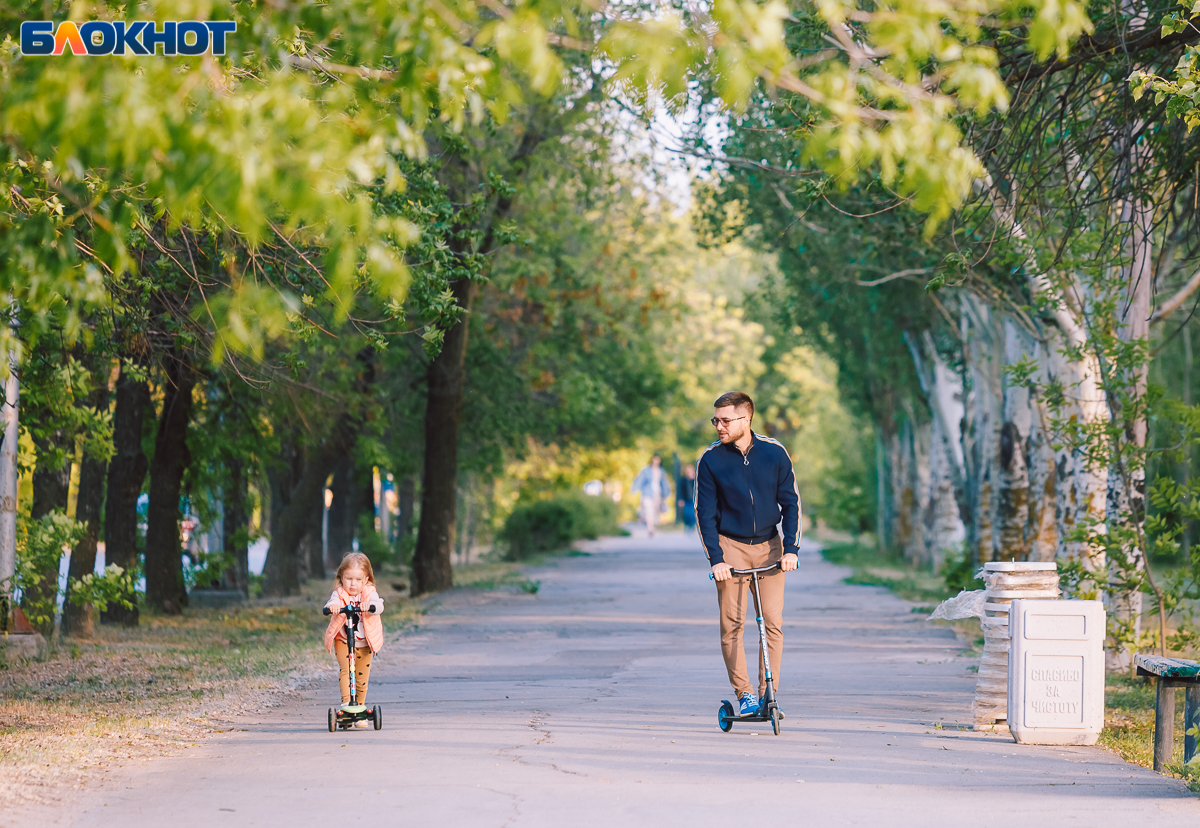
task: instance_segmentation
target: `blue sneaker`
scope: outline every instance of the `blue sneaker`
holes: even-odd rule
[[[739,708],[739,716],[743,716],[758,715],[760,703],[757,696],[752,693],[746,693],[741,696]]]

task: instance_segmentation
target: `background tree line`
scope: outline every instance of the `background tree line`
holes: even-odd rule
[[[73,546],[71,587],[82,619],[98,604],[115,619],[132,621],[131,578],[146,575],[146,607],[178,613],[187,600],[186,579],[213,575],[205,561],[184,570],[178,548],[181,496],[221,514],[225,578],[246,589],[245,541],[257,530],[270,536],[262,590],[283,596],[329,563],[315,552],[322,500],[331,488],[329,549],[370,542],[367,469],[391,469],[418,519],[411,568],[415,593],[449,587],[464,469],[504,507],[590,476],[614,476],[652,446],[690,453],[706,442],[702,412],[716,392],[736,384],[760,395],[765,429],[812,446],[810,502],[855,526],[870,522],[863,426],[840,415],[836,386],[889,420],[877,458],[890,452],[892,468],[907,461],[919,480],[922,413],[895,381],[912,376],[924,389],[954,373],[938,361],[939,320],[952,314],[935,298],[936,317],[917,295],[878,305],[934,324],[868,320],[834,347],[844,321],[795,283],[786,234],[827,230],[809,211],[886,193],[913,208],[893,210],[894,240],[881,246],[874,222],[858,247],[829,248],[881,252],[878,267],[912,276],[929,268],[923,260],[899,271],[888,260],[951,241],[1016,257],[1020,201],[983,166],[1007,153],[1026,158],[986,128],[1034,107],[1014,82],[1048,67],[1113,58],[1103,28],[1074,3],[1014,3],[932,11],[912,6],[720,4],[711,8],[469,2],[394,7],[370,3],[4,9],[8,20],[136,12],[159,19],[230,18],[239,24],[228,55],[99,61],[22,58],[10,35],[1,66],[4,289],[11,298],[3,345],[24,384],[22,458],[29,480],[19,577],[24,600],[42,625],[62,545]],[[705,202],[717,211],[691,228],[666,209],[622,147],[656,108],[713,113],[730,124],[725,175]],[[120,567],[102,578],[87,575],[98,537]],[[1077,461],[1080,484],[1094,503],[1096,476]],[[791,215],[768,216],[769,192]],[[147,495],[143,540],[137,497]]]

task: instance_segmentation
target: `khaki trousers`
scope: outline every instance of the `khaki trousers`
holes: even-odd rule
[[[743,631],[750,592],[750,577],[732,577],[716,584],[720,614],[721,649],[731,685],[738,696],[753,691],[748,678],[743,641]],[[783,639],[781,627],[784,601],[784,574],[777,570],[761,578],[758,585],[762,604],[760,611],[764,619],[774,688],[778,691]],[[735,569],[746,569],[764,566],[780,561],[783,553],[782,539],[778,536],[764,543],[750,545],[719,536],[719,543],[726,563]],[[763,696],[766,691],[766,679],[760,644],[758,695]],[[752,617],[751,624],[757,626]]]
[[[358,704],[365,704],[367,690],[372,657],[372,653],[369,647],[355,648],[355,676]],[[339,638],[334,640],[334,650],[340,667],[340,687],[342,703],[347,704],[350,700],[350,681],[348,657],[348,649],[345,640]]]

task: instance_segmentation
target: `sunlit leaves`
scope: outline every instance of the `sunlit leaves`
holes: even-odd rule
[[[235,20],[239,25],[226,57],[22,58],[9,38],[0,57],[0,134],[7,149],[0,254],[16,265],[8,289],[33,314],[53,312],[73,327],[80,307],[103,301],[103,281],[130,271],[127,249],[139,215],[234,234],[251,249],[280,232],[323,250],[328,302],[343,319],[364,279],[387,301],[403,301],[408,284],[394,227],[380,222],[365,189],[395,192],[404,185],[395,157],[423,157],[425,130],[436,121],[456,130],[489,116],[501,122],[525,94],[550,94],[569,74],[561,50],[589,53],[610,72],[609,85],[648,105],[662,99],[678,105],[696,79],[707,74],[727,107],[745,107],[761,83],[807,96],[821,112],[806,155],[845,185],[870,168],[930,217],[931,229],[964,199],[981,166],[963,142],[956,118],[1004,108],[1008,102],[992,49],[980,43],[985,26],[1027,27],[1029,47],[1039,59],[1063,54],[1069,41],[1090,26],[1075,0],[970,0],[897,0],[871,5],[823,0],[817,12],[839,54],[810,65],[788,48],[789,26],[799,19],[783,0],[718,0],[702,12],[678,7],[586,4],[561,0],[406,0],[335,0],[317,5],[174,1],[130,8],[93,3],[86,15]],[[244,328],[219,332],[213,341],[254,354],[288,300],[262,295],[264,313],[233,311],[251,295],[223,299],[210,319]],[[5,11],[11,22],[44,16],[42,3]]]
[[[1136,70],[1130,74],[1128,80],[1133,98],[1138,101],[1149,91],[1154,92],[1154,101],[1156,106],[1166,102],[1166,115],[1171,118],[1183,118],[1189,132],[1200,124],[1200,103],[1197,99],[1197,93],[1200,88],[1200,49],[1194,46],[1187,46],[1173,69],[1173,80],[1160,77],[1143,70]],[[1200,17],[1200,13],[1193,12],[1188,16],[1192,21]],[[1164,20],[1164,33],[1167,24]]]

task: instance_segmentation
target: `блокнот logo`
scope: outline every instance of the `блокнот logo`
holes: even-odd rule
[[[74,55],[155,55],[160,44],[164,55],[196,56],[210,52],[215,55],[224,55],[226,51],[226,35],[236,31],[236,21],[165,21],[159,29],[153,21],[124,22],[90,21],[80,24],[70,21],[60,23],[56,31],[52,21],[25,21],[20,25],[20,54],[28,56],[60,55],[67,51]]]

